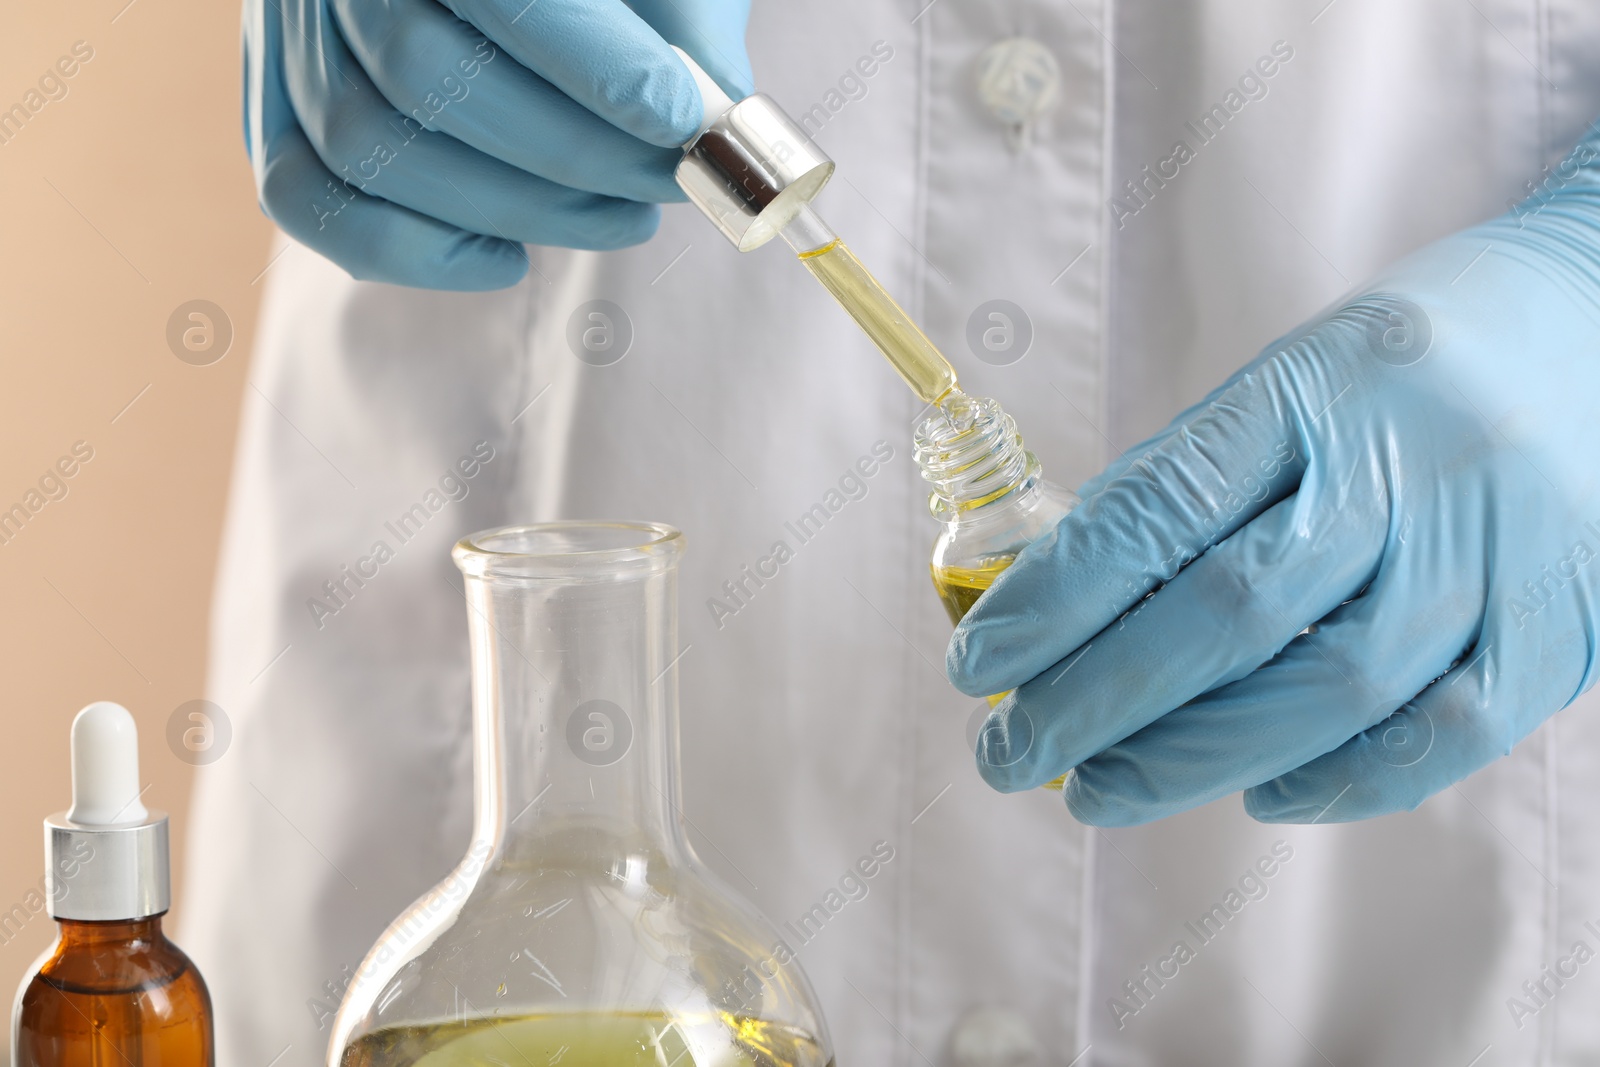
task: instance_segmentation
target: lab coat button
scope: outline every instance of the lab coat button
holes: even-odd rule
[[[982,1005],[970,1009],[963,1014],[952,1029],[950,1040],[950,1058],[955,1067],[1032,1067],[1042,1061],[1042,1051],[1028,1021],[1014,1009],[990,1005]]]
[[[1060,81],[1060,71],[1055,57],[1042,43],[1027,37],[1012,37],[995,42],[981,53],[977,62],[977,92],[980,100],[998,122],[1011,130],[1019,130],[1044,114],[1055,104]]]

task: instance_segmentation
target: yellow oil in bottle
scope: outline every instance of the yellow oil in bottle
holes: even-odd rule
[[[953,624],[957,624],[998,577],[1015,559],[1015,555],[999,555],[980,561],[977,567],[930,567],[934,586]],[[1044,784],[1043,788],[1059,791],[1064,788],[1065,775]],[[1008,694],[1000,693],[986,698],[992,708]]]
[[[983,560],[978,567],[970,568],[958,567],[940,568],[936,566],[931,567],[933,583],[953,624],[958,624],[979,598],[994,582],[1000,573],[1010,566],[1015,559],[1014,555],[1002,555]],[[999,698],[995,696],[992,701],[997,702]]]
[[[814,1038],[790,1026],[733,1014],[674,1015],[658,1012],[568,1012],[444,1021],[437,1024],[391,1027],[366,1035],[346,1048],[340,1067],[670,1067],[832,1067]]]
[[[956,373],[948,361],[840,239],[835,239],[822,247],[800,253],[801,261],[867,334],[920,399],[926,403],[935,403],[957,386]]]

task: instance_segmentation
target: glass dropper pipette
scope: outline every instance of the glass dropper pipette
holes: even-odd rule
[[[674,174],[688,197],[740,251],[749,251],[780,235],[880,350],[921,401],[938,407],[919,426],[917,459],[925,477],[936,486],[929,503],[935,518],[946,524],[931,565],[934,584],[949,606],[960,600],[959,617],[1030,542],[1078,503],[1076,495],[1044,483],[1037,460],[1026,450],[1013,422],[993,400],[974,399],[961,392],[952,365],[810,205],[834,170],[834,164],[774,101],[759,93],[734,104],[684,52],[678,51],[700,88],[705,119]],[[1055,779],[1048,787],[1060,789],[1064,779]]]
[[[866,333],[923,403],[938,403],[949,412],[964,406],[947,403],[961,395],[950,363],[810,205],[834,171],[834,164],[772,99],[758,92],[734,104],[682,49],[678,51],[700,89],[704,112],[701,128],[687,146],[674,176],[689,197],[740,251],[750,251],[780,234],[810,271]]]
[[[780,233],[804,264],[872,340],[911,389],[925,403],[939,403],[959,387],[951,364],[808,203]]]

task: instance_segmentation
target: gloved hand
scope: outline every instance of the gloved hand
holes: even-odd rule
[[[1143,823],[1244,789],[1246,810],[1261,821],[1349,821],[1411,808],[1497,758],[1594,682],[1600,629],[1600,136],[1593,131],[1530,199],[1510,214],[1435,243],[1394,266],[1335,310],[1273,345],[1229,382],[1083,490],[1086,502],[1021,554],[955,630],[946,664],[953,683],[971,696],[1017,689],[992,712],[977,746],[980,773],[1000,791],[1029,789],[1073,769],[1064,796],[1079,820],[1105,826]]]
[[[682,46],[736,99],[750,93],[751,77],[743,42],[749,0],[415,0],[244,0],[245,118],[247,141],[263,209],[289,234],[362,278],[430,288],[476,290],[509,287],[528,270],[522,243],[609,250],[647,240],[657,227],[660,202],[682,200],[671,173],[701,117],[701,96],[668,42]]]

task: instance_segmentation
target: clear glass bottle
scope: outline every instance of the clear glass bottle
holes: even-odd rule
[[[953,622],[957,623],[1024,547],[1052,528],[1081,501],[1074,492],[1044,480],[1038,458],[1026,448],[1012,418],[992,399],[957,394],[941,403],[916,429],[914,455],[924,478],[931,483],[930,510],[943,527],[935,540],[930,563],[934,585]]]
[[[702,866],[685,838],[679,803],[677,733],[677,571],[684,540],[674,528],[650,524],[551,523],[495,530],[462,540],[452,553],[465,578],[471,644],[475,770],[475,828],[466,856],[451,875],[398,918],[378,941],[351,982],[336,1019],[327,1061],[331,1067],[445,1067],[490,1064],[578,1067],[827,1067],[833,1059],[822,1016],[792,950],[771,925]]]
[[[1044,479],[1038,458],[1026,448],[1013,420],[994,400],[957,392],[943,401],[917,426],[914,455],[924,478],[931,483],[930,511],[942,525],[931,552],[930,567],[934,586],[954,625],[963,617],[1023,548],[1050,530],[1081,501],[1075,493]],[[1060,789],[1065,778],[1057,778],[1046,787]],[[991,706],[999,703],[1005,693],[989,696]]]

